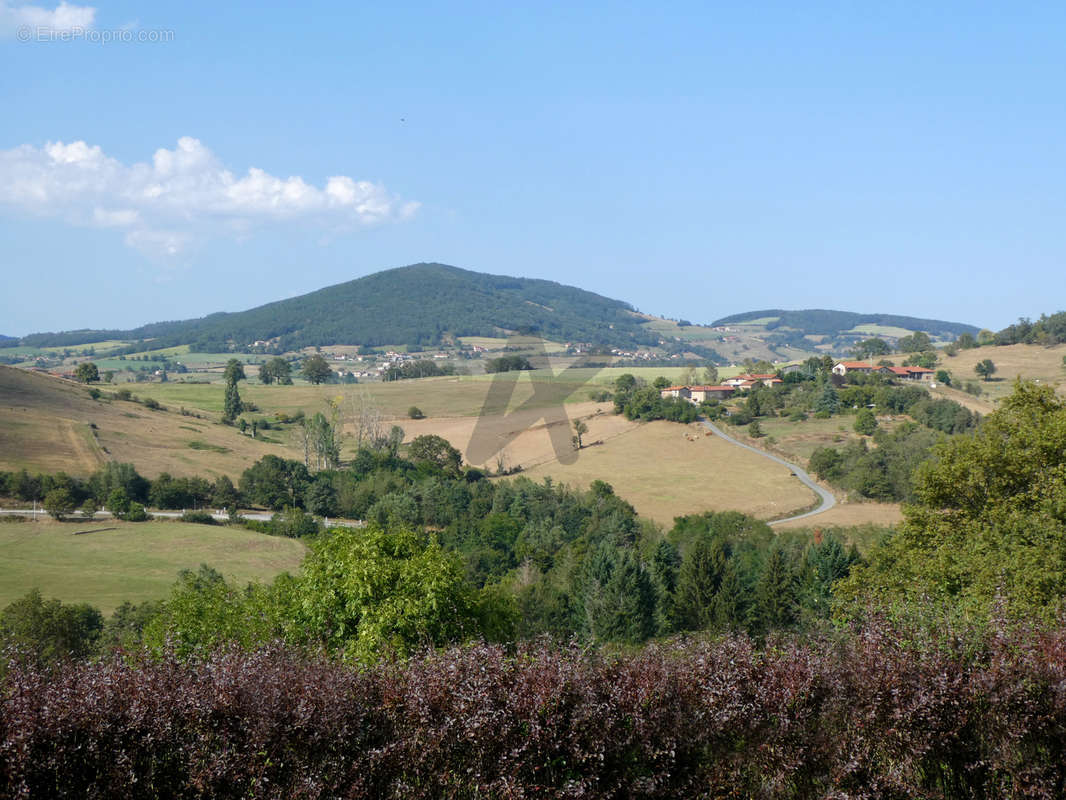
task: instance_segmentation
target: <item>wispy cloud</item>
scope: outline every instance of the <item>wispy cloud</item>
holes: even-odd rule
[[[124,164],[83,141],[47,143],[43,148],[25,145],[0,152],[0,205],[14,211],[61,219],[72,225],[126,230],[125,243],[140,250],[168,255],[178,254],[191,240],[221,233],[245,237],[261,225],[305,222],[335,231],[405,219],[416,213],[419,203],[399,201],[378,183],[341,176],[330,177],[321,188],[297,176],[280,178],[254,167],[240,177],[224,167],[216,156],[196,138],[182,137],[173,150],[158,148],[150,163]]]
[[[0,37],[13,35],[22,26],[59,32],[90,28],[94,25],[96,12],[95,7],[74,5],[63,2],[53,9],[27,4],[13,4],[0,0]]]

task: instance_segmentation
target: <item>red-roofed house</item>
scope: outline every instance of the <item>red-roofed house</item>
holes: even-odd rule
[[[722,381],[725,385],[734,386],[738,388],[749,388],[753,385],[760,382],[767,386],[777,385],[784,382],[774,374],[742,374],[732,378]]]
[[[844,377],[847,373],[852,372],[867,374],[874,372],[877,368],[871,364],[866,362],[850,361],[843,361],[837,363],[832,369],[833,373]]]

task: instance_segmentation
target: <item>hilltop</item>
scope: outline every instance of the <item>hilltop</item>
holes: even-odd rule
[[[251,346],[256,341],[267,341],[279,351],[339,344],[366,345],[436,345],[454,336],[500,336],[515,332],[536,332],[548,339],[618,346],[656,345],[657,337],[641,328],[643,321],[628,303],[550,281],[480,273],[436,263],[423,263],[384,271],[241,312],[213,314],[199,319],[155,323],[131,330],[89,330],[25,336],[21,341],[24,346],[72,346],[102,340],[152,340],[155,348],[189,344],[202,351],[220,351]]]
[[[674,356],[723,363],[748,359],[795,360],[822,353],[844,354],[862,339],[877,335],[893,343],[912,332],[925,331],[936,342],[979,331],[973,325],[890,314],[871,314],[817,309],[794,311],[771,309],[728,316],[704,326],[639,313],[631,304],[557,282],[476,272],[438,263],[421,263],[384,271],[243,311],[215,313],[202,318],[154,323],[130,330],[94,329],[32,334],[18,339],[0,338],[0,348],[11,353],[21,350],[105,345],[114,354],[185,347],[195,352],[293,352],[312,347],[340,346],[432,348],[454,344],[460,337],[502,339],[514,333],[535,334],[545,339],[628,353],[644,351],[646,357]],[[17,358],[0,357],[13,364]]]
[[[879,337],[893,344],[903,337],[919,331],[925,332],[934,341],[950,341],[965,333],[976,335],[980,329],[971,324],[883,313],[862,313],[824,309],[786,310],[782,309],[764,309],[724,317],[712,323],[711,327],[738,327],[740,333],[759,337],[768,346],[775,349],[786,347],[836,352],[846,351],[857,342],[870,337]]]

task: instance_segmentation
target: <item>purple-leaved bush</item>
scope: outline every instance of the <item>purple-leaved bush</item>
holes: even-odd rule
[[[760,651],[746,638],[666,643],[617,657],[535,643],[516,650],[481,644],[361,669],[275,647],[251,653],[228,649],[203,660],[111,661],[63,664],[52,671],[13,662],[5,676],[0,717],[0,794],[6,797],[523,798],[780,798],[1054,798],[1066,795],[1066,629],[1047,631],[994,626],[981,634],[929,636],[877,619],[836,638],[772,640]]]

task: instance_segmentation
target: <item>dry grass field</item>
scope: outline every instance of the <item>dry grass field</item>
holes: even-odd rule
[[[557,482],[584,487],[596,479],[606,480],[643,515],[669,526],[675,516],[712,510],[738,510],[765,519],[775,519],[812,504],[816,498],[786,468],[729,444],[696,425],[684,426],[668,422],[641,423],[604,443],[583,449],[572,465],[552,461],[523,472],[536,481],[548,476]]]
[[[0,522],[0,608],[37,587],[45,597],[56,597],[66,602],[89,602],[108,614],[124,600],[134,602],[165,597],[181,569],[195,569],[204,562],[239,584],[254,580],[268,580],[283,571],[296,571],[306,550],[300,541],[228,528],[173,522],[129,523],[105,520],[57,523],[49,520],[34,522]],[[102,529],[115,529],[74,536],[75,531]]]
[[[1020,344],[1000,347],[984,347],[960,351],[956,357],[941,356],[939,366],[952,372],[954,384],[970,380],[979,382],[984,392],[983,399],[996,401],[1010,394],[1016,377],[1035,380],[1057,386],[1059,396],[1066,396],[1066,371],[1062,361],[1066,353],[1066,344],[1047,347]],[[986,358],[992,360],[997,369],[993,381],[983,382],[974,371],[975,365]]]
[[[809,518],[783,523],[774,527],[779,530],[810,528],[830,529],[836,527],[847,527],[871,524],[889,526],[899,523],[903,518],[900,504],[868,502],[856,502],[854,503],[840,503],[824,513]]]
[[[134,463],[140,472],[152,478],[164,470],[175,475],[229,475],[236,478],[247,466],[266,453],[288,454],[287,448],[241,435],[236,429],[218,424],[215,417],[204,419],[182,415],[167,402],[167,410],[154,411],[136,402],[91,400],[87,387],[69,381],[7,367],[0,367],[0,469],[11,470],[26,468],[35,471],[63,471],[76,476],[86,476],[108,460]],[[108,397],[113,390],[106,388],[102,390]]]
[[[520,467],[528,469],[556,459],[553,437],[571,450],[570,441],[572,420],[581,419],[589,426],[589,432],[584,437],[584,444],[598,447],[613,440],[620,435],[636,429],[640,425],[612,413],[612,404],[587,402],[567,405],[566,416],[545,420],[543,409],[486,417],[439,417],[399,422],[405,431],[407,442],[420,435],[435,434],[446,439],[463,454],[466,463],[495,470],[499,456],[509,468]]]

